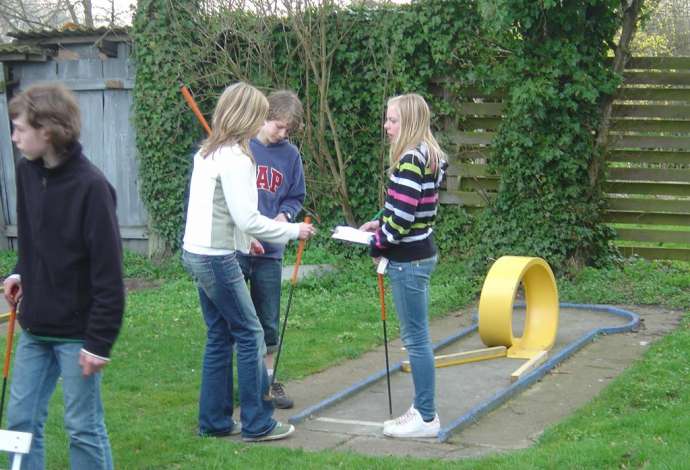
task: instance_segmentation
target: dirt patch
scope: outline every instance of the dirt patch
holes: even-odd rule
[[[161,286],[163,282],[162,280],[150,280],[135,278],[128,278],[124,280],[125,288],[127,293],[147,289],[156,288]]]

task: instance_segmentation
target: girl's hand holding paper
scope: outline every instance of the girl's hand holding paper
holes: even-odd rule
[[[337,226],[334,230],[331,238],[336,239],[342,240],[348,242],[366,245],[370,245],[370,241],[373,236],[371,232],[359,230],[352,227],[346,226]]]

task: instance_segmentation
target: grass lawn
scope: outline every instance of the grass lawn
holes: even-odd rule
[[[113,361],[104,374],[104,401],[117,469],[307,468],[556,468],[684,468],[690,460],[690,343],[690,318],[687,314],[680,329],[651,346],[644,358],[620,376],[600,396],[569,419],[546,431],[537,446],[523,451],[476,460],[448,461],[364,457],[359,455],[333,452],[312,453],[196,437],[196,414],[204,331],[195,289],[174,260],[157,267],[134,255],[126,256],[127,276],[162,280],[160,287],[129,293],[125,325],[113,352]],[[357,256],[352,259],[329,255],[328,260],[341,268],[335,273],[301,282],[296,289],[290,315],[288,345],[281,359],[286,380],[305,376],[357,355],[382,343],[375,275],[370,260]],[[651,263],[637,260],[606,270],[584,269],[576,278],[558,283],[562,300],[587,303],[654,304],[690,311],[690,265],[681,263]],[[456,260],[443,260],[432,279],[432,316],[438,316],[475,302],[482,284],[467,278],[464,264]],[[47,460],[49,469],[67,468],[67,441],[61,425],[62,408],[60,392],[54,396],[47,426]],[[316,249],[305,251],[305,263],[323,262],[325,254]],[[6,273],[14,262],[12,253],[0,253],[0,267]],[[390,316],[389,334],[398,335],[395,315]]]

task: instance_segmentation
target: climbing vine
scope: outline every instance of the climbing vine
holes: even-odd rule
[[[595,148],[596,134],[599,126],[601,101],[616,90],[619,80],[612,72],[607,56],[620,22],[618,0],[569,1],[491,0],[482,3],[484,18],[495,39],[508,53],[494,68],[496,85],[508,91],[505,103],[506,114],[494,140],[490,165],[501,177],[497,199],[480,217],[476,227],[477,246],[473,257],[480,267],[503,254],[542,256],[558,269],[602,262],[607,259],[612,232],[603,222],[604,201],[600,179],[589,184],[588,167],[599,151]]]
[[[614,91],[619,81],[606,58],[621,20],[620,3],[614,0],[534,1],[527,0],[421,1],[406,5],[366,2],[344,7],[338,2],[257,2],[254,11],[239,10],[233,2],[144,0],[140,2],[134,28],[137,64],[136,118],[142,189],[155,231],[160,234],[168,250],[177,247],[182,219],[183,199],[190,163],[189,152],[202,134],[177,92],[181,80],[192,88],[203,111],[209,116],[219,93],[232,81],[246,80],[267,91],[289,87],[298,93],[306,107],[305,129],[292,137],[302,150],[308,187],[307,207],[321,216],[323,226],[345,223],[356,224],[371,217],[381,205],[388,151],[381,128],[387,98],[401,93],[416,92],[426,96],[432,108],[436,130],[456,127],[459,118],[456,104],[467,84],[505,90],[505,114],[492,146],[491,168],[501,176],[497,199],[476,218],[453,206],[443,207],[436,238],[443,249],[459,249],[471,255],[480,272],[490,260],[507,253],[542,256],[558,268],[605,261],[612,232],[603,223],[601,177],[590,183],[587,170],[599,155],[595,146],[603,99]]]
[[[468,74],[476,74],[476,65],[489,46],[482,42],[476,2],[427,1],[406,5],[353,6],[345,9],[328,0],[286,15],[269,9],[275,2],[262,2],[261,16],[208,0],[197,2],[173,2],[169,0],[149,0],[140,3],[134,30],[137,59],[137,99],[135,109],[138,129],[143,191],[154,224],[170,247],[176,247],[183,211],[182,201],[189,165],[188,154],[200,132],[176,91],[181,80],[191,87],[203,112],[210,116],[218,94],[231,82],[244,79],[267,91],[278,88],[293,88],[303,100],[307,111],[304,131],[292,137],[302,149],[308,186],[307,207],[321,216],[322,224],[358,223],[372,216],[380,205],[388,154],[382,130],[386,99],[399,93],[417,92],[427,96],[439,125],[454,115],[453,105],[433,91],[441,77],[448,83],[461,83]]]
[[[179,86],[181,82],[192,75],[188,62],[179,61],[180,54],[188,48],[189,41],[194,39],[193,30],[189,29],[183,35],[179,26],[186,10],[177,8],[182,4],[192,6],[197,2],[176,0],[174,4],[168,0],[140,0],[133,26],[134,52],[136,63],[136,84],[134,94],[134,120],[137,131],[136,144],[139,155],[139,171],[140,191],[149,213],[151,238],[159,241],[152,254],[163,257],[177,247],[183,221],[184,203],[183,199],[189,167],[189,152],[200,134],[193,117],[185,108],[184,102],[180,99]],[[173,29],[173,22],[179,28]]]

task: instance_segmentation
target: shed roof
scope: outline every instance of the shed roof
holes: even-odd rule
[[[90,28],[72,23],[68,23],[58,28],[11,32],[7,34],[18,42],[38,42],[48,44],[58,42],[62,39],[69,38],[83,38],[87,42],[94,37],[107,37],[112,40],[119,38],[125,40],[129,33],[130,27],[104,27]]]
[[[68,45],[93,44],[108,56],[115,57],[117,53],[117,47],[115,43],[129,41],[130,27],[104,27],[90,28],[72,23],[67,23],[58,28],[13,32],[7,34],[15,39],[12,43],[0,44],[0,61],[10,62],[45,61],[49,57],[55,55],[60,48]]]
[[[9,43],[0,43],[0,54],[10,54],[14,53],[19,54],[44,54],[46,49],[39,47],[25,44]]]
[[[54,54],[54,50],[46,47],[41,47],[34,45],[14,43],[0,43],[0,62],[20,62],[41,61],[45,61],[47,57]]]

